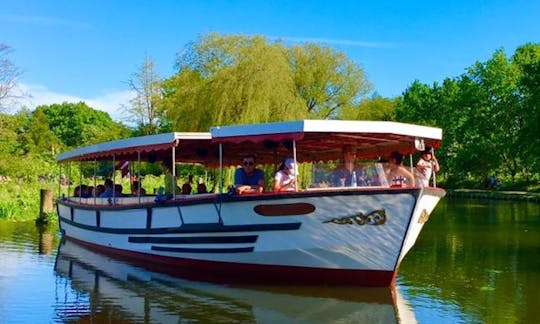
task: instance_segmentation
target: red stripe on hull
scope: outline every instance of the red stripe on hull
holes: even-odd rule
[[[240,284],[317,285],[352,285],[372,287],[387,287],[394,283],[397,271],[367,270],[335,269],[272,265],[249,264],[243,263],[222,262],[160,256],[137,252],[101,246],[69,237],[68,239],[106,254],[114,256],[122,261],[154,271],[193,280],[221,283]]]

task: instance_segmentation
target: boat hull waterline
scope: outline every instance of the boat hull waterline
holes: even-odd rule
[[[115,205],[109,200],[71,198],[58,200],[58,212],[61,230],[65,236],[104,252],[148,262],[154,266],[159,265],[170,274],[194,279],[218,282],[270,284],[312,284],[378,286],[388,286],[393,283],[400,263],[414,244],[423,226],[445,191],[437,188],[351,188],[334,190],[307,190],[291,193],[274,193],[249,196],[205,195],[160,202],[143,202],[136,198],[118,198]]]

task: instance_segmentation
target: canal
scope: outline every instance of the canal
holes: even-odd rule
[[[181,322],[302,323],[346,322],[351,323],[434,323],[537,323],[540,313],[540,203],[456,199],[443,199],[431,216],[416,244],[401,265],[395,287],[390,288],[229,286],[184,280],[108,257],[68,241],[62,242],[56,228],[39,229],[32,223],[11,223],[0,220],[0,323],[58,322],[159,323]]]

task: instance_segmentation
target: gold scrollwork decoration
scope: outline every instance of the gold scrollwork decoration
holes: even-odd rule
[[[381,225],[386,223],[386,212],[383,208],[378,210],[374,210],[366,214],[364,214],[361,212],[348,216],[338,217],[332,218],[322,222],[325,223],[345,224],[354,225],[352,224],[363,225],[367,224],[370,225]]]
[[[426,209],[423,209],[418,219],[418,223],[422,224],[427,222],[428,221],[430,216]]]

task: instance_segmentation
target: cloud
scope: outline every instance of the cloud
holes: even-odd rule
[[[23,95],[23,99],[19,100],[20,108],[25,107],[32,109],[40,105],[47,105],[63,103],[64,102],[75,103],[83,101],[90,107],[106,112],[111,116],[111,118],[117,121],[126,122],[125,111],[123,107],[128,105],[130,100],[135,96],[134,92],[128,90],[110,91],[94,97],[84,98],[79,96],[51,91],[46,87],[42,85],[30,84],[19,84],[20,90]]]

